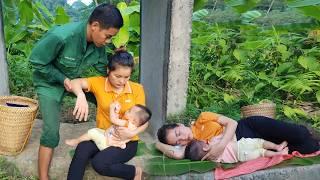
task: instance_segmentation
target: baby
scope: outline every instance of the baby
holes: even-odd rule
[[[108,147],[112,146],[119,147],[122,149],[126,149],[126,143],[130,141],[131,139],[122,140],[122,141],[112,135],[115,130],[116,126],[121,126],[126,127],[130,130],[135,130],[136,128],[141,126],[150,120],[152,114],[150,110],[146,107],[142,105],[138,104],[133,106],[133,107],[126,111],[123,117],[125,119],[119,119],[120,104],[116,102],[110,105],[110,119],[113,124],[112,126],[105,130],[97,128],[93,128],[88,130],[88,132],[75,139],[68,139],[64,142],[68,145],[76,147],[80,142],[92,140],[94,141],[100,151]]]
[[[223,152],[218,158],[214,160],[214,162],[229,163],[243,162],[255,159],[259,157],[271,157],[277,155],[284,155],[288,154],[287,142],[285,141],[280,144],[276,144],[262,139],[256,138],[242,138],[237,142],[235,138],[229,142]],[[205,156],[207,152],[202,149],[209,148],[209,144],[203,141],[193,140],[187,146],[185,150],[185,158],[192,160],[201,160]],[[222,136],[221,135],[212,139],[210,143],[214,143],[220,140]]]

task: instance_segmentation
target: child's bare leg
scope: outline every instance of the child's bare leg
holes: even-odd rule
[[[135,168],[136,170],[134,180],[142,180],[142,169],[141,168],[136,166]]]
[[[268,141],[265,140],[263,144],[263,148],[265,149],[269,149],[278,151],[278,152],[282,151],[286,146],[287,148],[288,143],[285,141],[284,141],[280,144],[276,144],[272,142]]]
[[[264,153],[264,157],[271,157],[277,155],[287,155],[288,153],[288,147],[283,148],[281,151],[274,152],[276,151],[274,151],[266,150]]]
[[[65,140],[65,144],[75,147],[81,142],[86,141],[92,140],[91,139],[88,134],[89,133],[86,133],[77,138],[71,139],[67,139]]]

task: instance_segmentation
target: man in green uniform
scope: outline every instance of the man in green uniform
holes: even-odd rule
[[[104,45],[110,42],[111,38],[116,35],[119,30],[123,25],[123,20],[119,10],[114,5],[101,4],[95,8],[90,16],[88,21],[82,22],[71,23],[64,25],[55,27],[46,33],[40,41],[35,46],[31,54],[30,59],[34,69],[33,75],[33,79],[39,99],[41,112],[44,124],[40,142],[38,157],[38,170],[40,180],[45,180],[49,179],[48,173],[53,154],[54,148],[58,146],[59,140],[59,129],[60,125],[59,121],[61,108],[61,103],[65,93],[72,89],[70,79],[78,78],[87,67],[94,66],[101,74],[106,75],[106,69],[107,59]],[[76,117],[82,119],[87,117]]]

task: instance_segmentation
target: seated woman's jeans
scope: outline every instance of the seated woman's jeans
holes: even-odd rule
[[[86,165],[87,165],[90,159],[93,169],[101,175],[106,176],[117,177],[125,179],[133,179],[135,175],[135,166],[124,164],[135,156],[137,151],[138,143],[137,141],[132,141],[127,143],[125,150],[117,147],[110,147],[100,152],[97,147],[93,141],[84,141],[77,146],[76,150],[70,165],[68,175],[68,180],[82,180],[84,175]]]
[[[299,153],[305,154],[312,153],[319,150],[319,144],[316,140],[312,138],[310,133],[307,128],[301,125],[294,124],[261,116],[254,116],[245,118],[238,121],[238,125],[236,131],[237,141],[243,137],[248,138],[261,138],[265,140],[273,142],[278,144],[284,141],[288,141],[289,152],[296,151],[301,152]]]

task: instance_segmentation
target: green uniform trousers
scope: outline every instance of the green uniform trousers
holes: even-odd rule
[[[59,102],[58,100],[52,97],[44,95],[38,93],[38,97],[40,105],[40,112],[42,116],[43,122],[42,135],[41,133],[40,144],[43,146],[53,148],[57,147],[59,143],[60,137],[59,131],[60,127],[60,120],[62,101],[63,97]],[[91,93],[86,93],[86,96],[87,100],[95,104],[96,104],[96,100],[93,94]],[[67,93],[66,94],[66,95],[70,95],[75,97],[73,94]]]

